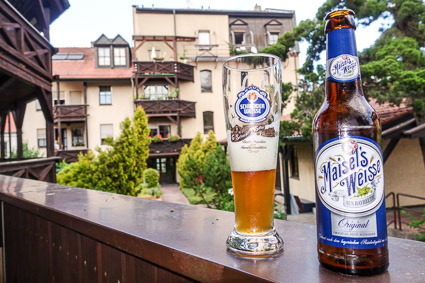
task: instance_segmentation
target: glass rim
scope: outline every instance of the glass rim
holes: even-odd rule
[[[234,71],[249,72],[256,71],[260,71],[270,69],[276,66],[281,64],[281,60],[278,56],[270,54],[264,53],[248,53],[246,54],[241,54],[233,56],[230,57],[223,61],[222,66],[223,64],[223,68]],[[256,69],[249,69],[235,68],[227,65],[225,65],[231,61],[234,61],[238,59],[245,58],[247,57],[262,57],[266,58],[267,57],[272,58],[276,60],[276,62],[270,66]]]

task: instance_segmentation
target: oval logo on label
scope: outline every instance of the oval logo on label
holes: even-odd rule
[[[380,206],[384,197],[384,183],[382,154],[380,149],[373,141],[363,138],[347,138],[349,139],[334,140],[329,142],[322,147],[316,156],[316,178],[318,194],[322,203],[330,210],[341,215],[352,215],[363,216],[368,215],[376,211]]]
[[[352,80],[358,77],[359,73],[359,62],[357,57],[347,54],[343,54],[332,59],[329,68],[329,73],[331,77],[337,80],[345,81]]]
[[[256,123],[264,121],[267,117],[270,111],[270,103],[267,97],[267,93],[261,90],[255,86],[252,85],[247,88],[239,93],[237,96],[238,97],[235,105],[236,113],[240,121],[247,123]]]

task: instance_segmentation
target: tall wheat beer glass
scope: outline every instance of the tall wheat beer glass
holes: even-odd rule
[[[235,228],[227,240],[227,246],[230,251],[238,254],[255,256],[274,255],[283,250],[283,241],[273,226],[274,196],[280,119],[281,111],[281,62],[279,58],[271,55],[261,54],[246,54],[229,58],[223,64],[223,88],[225,117],[235,205]]]

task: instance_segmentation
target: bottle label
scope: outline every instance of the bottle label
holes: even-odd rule
[[[376,248],[386,245],[387,239],[383,165],[382,158],[382,152],[378,144],[373,140],[362,137],[349,137],[349,138],[329,140],[320,146],[316,155],[316,185],[318,200],[317,212],[318,216],[318,237],[320,241],[333,246],[359,249]]]
[[[327,34],[327,44],[326,79],[338,82],[348,82],[356,80],[360,75],[359,58],[358,60],[354,29],[348,28],[343,28],[341,29],[333,30]]]
[[[360,71],[359,70],[359,62],[358,57],[347,54],[344,54],[331,59],[327,63],[327,68],[326,77],[331,78],[336,81],[341,82],[346,82],[356,80],[359,75]]]

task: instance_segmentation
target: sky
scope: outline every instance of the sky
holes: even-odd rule
[[[50,40],[54,47],[88,47],[103,34],[110,38],[114,37],[118,34],[122,35],[133,47],[132,34],[133,30],[132,5],[143,6],[146,8],[184,8],[201,9],[232,10],[252,10],[256,4],[261,5],[262,9],[267,8],[294,10],[296,18],[297,24],[302,20],[314,18],[318,8],[325,1],[315,0],[283,0],[279,1],[273,0],[240,0],[236,1],[232,0],[151,0],[147,1],[143,0],[69,0],[70,8],[63,13],[59,18],[54,21],[50,27]],[[359,51],[372,45],[377,38],[379,34],[378,30],[381,24],[378,22],[366,28],[358,28],[356,33],[357,39],[357,45]],[[306,51],[308,44],[300,42],[300,63],[304,63]]]

